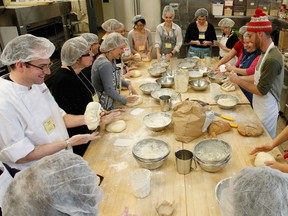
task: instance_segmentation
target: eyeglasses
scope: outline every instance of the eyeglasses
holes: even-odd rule
[[[53,64],[51,61],[49,64],[47,64],[42,66],[38,66],[33,64],[29,62],[25,62],[25,64],[39,69],[43,71],[50,69]]]

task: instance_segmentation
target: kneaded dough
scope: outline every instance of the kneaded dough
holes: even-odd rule
[[[133,71],[133,75],[130,77],[137,78],[135,77],[140,77],[142,74],[143,73],[139,70],[133,70],[132,73]]]
[[[118,120],[116,121],[115,121],[111,123],[106,126],[106,131],[110,132],[117,133],[121,132],[126,129],[126,122],[123,120]]]
[[[264,130],[261,125],[254,123],[253,123],[249,122],[251,123],[246,123],[238,124],[238,128],[237,129],[240,135],[250,137],[255,137],[259,136],[263,134]]]
[[[132,95],[135,96],[139,97],[138,98],[135,102],[131,103],[127,103],[126,105],[132,107],[132,106],[136,106],[142,103],[143,102],[143,98],[142,97],[138,95],[139,96],[136,95]]]
[[[263,162],[268,161],[276,161],[274,157],[270,154],[265,152],[259,152],[256,157],[254,163],[255,166],[258,167],[263,166],[266,164]]]
[[[156,209],[159,216],[172,216],[173,214],[174,209],[173,204],[170,203],[165,200],[165,201],[162,202]]]
[[[146,56],[147,57],[142,57],[142,61],[145,62],[150,62],[152,60],[150,58]]]
[[[86,109],[84,115],[86,124],[89,130],[96,130],[99,125],[101,117],[100,115],[102,111],[102,107],[101,107],[100,103],[96,102],[91,102],[87,104]]]

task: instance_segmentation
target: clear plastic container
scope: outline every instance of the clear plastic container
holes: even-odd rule
[[[188,69],[185,67],[183,67],[179,69],[176,73],[174,77],[175,87],[175,91],[180,93],[187,92],[188,88],[189,78]]]

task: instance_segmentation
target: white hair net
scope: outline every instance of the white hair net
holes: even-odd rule
[[[104,31],[109,32],[114,32],[119,29],[123,27],[122,26],[120,22],[118,20],[114,19],[109,19],[105,21],[101,26],[104,30]]]
[[[21,216],[25,215],[29,216],[50,215],[58,215],[98,215],[98,205],[103,196],[103,191],[97,184],[97,176],[89,167],[86,161],[81,157],[69,151],[61,151],[50,156],[46,156],[30,167],[17,173],[7,190],[4,196],[3,207],[2,206],[3,215],[10,216]]]
[[[233,27],[235,23],[232,19],[228,18],[224,18],[220,20],[218,24],[219,27],[228,27],[232,28]]]
[[[241,28],[240,26],[239,33],[240,34],[244,35],[244,32],[245,34],[247,30],[247,26],[242,26]]]
[[[166,13],[168,13],[172,14],[172,18],[173,20],[175,16],[175,12],[172,6],[168,5],[167,5],[163,8],[162,17],[164,20],[165,18]]]
[[[61,49],[61,59],[62,65],[64,65],[71,66],[75,64],[77,60],[78,59],[88,50],[89,50],[90,45],[89,47],[88,43],[83,37],[79,36],[79,37],[72,38],[66,41],[63,45]]]
[[[128,47],[128,40],[121,35],[120,33],[115,32],[110,34],[109,34],[102,43],[100,47],[100,51],[103,53],[107,52],[116,48],[125,45],[123,46]]]
[[[208,17],[208,12],[205,8],[201,8],[199,9],[195,12],[195,16],[196,18],[200,16],[204,16]]]
[[[80,35],[82,37],[87,41],[89,46],[93,45],[93,44],[98,42],[98,36],[96,34],[90,33],[84,33]]]
[[[132,20],[132,24],[136,24],[139,20],[145,20],[145,18],[141,15],[137,15],[135,16],[134,16]]]
[[[33,35],[29,34],[25,34],[17,37],[11,40],[5,47],[1,55],[1,62],[5,65],[10,65],[14,64],[19,61],[24,62],[28,62],[34,60],[45,59],[49,59],[53,53],[55,49],[55,48],[54,44],[47,39],[42,37],[37,37]]]
[[[281,171],[265,166],[256,168],[254,167],[245,168],[237,175],[231,179],[229,187],[223,190],[221,194],[220,203],[223,216],[250,216],[254,215],[261,216],[281,216],[288,215],[288,174],[280,172]]]

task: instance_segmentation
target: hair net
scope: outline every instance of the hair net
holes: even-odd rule
[[[173,20],[175,16],[175,12],[172,6],[168,5],[166,5],[163,10],[162,14],[162,18],[165,19],[166,12],[167,13],[168,13],[172,14],[172,18]]]
[[[237,216],[248,216],[252,215],[263,216],[281,216],[288,215],[288,174],[283,173],[278,170],[265,166],[256,168],[252,167],[243,169],[240,173],[231,179],[229,187],[223,190],[221,195],[220,202],[222,212],[224,216],[232,215]]]
[[[93,45],[94,43],[98,42],[98,36],[96,34],[90,33],[84,33],[80,35],[82,37],[87,41],[89,46]]]
[[[244,32],[245,34],[247,30],[247,26],[242,26],[241,28],[240,26],[239,33],[239,34],[244,35]]]
[[[4,196],[3,207],[3,215],[11,216],[26,215],[32,216],[45,215],[98,215],[98,205],[103,196],[103,191],[98,185],[96,174],[90,169],[86,161],[81,157],[68,151],[61,151],[50,156],[46,156],[30,167],[17,173],[7,190]]]
[[[233,27],[235,23],[232,19],[228,18],[224,18],[220,20],[218,24],[219,27],[228,27],[232,28]]]
[[[66,41],[63,45],[61,49],[61,59],[62,65],[64,65],[71,66],[75,64],[78,58],[79,59],[89,48],[88,42],[82,37],[80,36],[78,37],[72,38]]]
[[[113,33],[109,34],[102,43],[100,47],[100,51],[103,53],[107,52],[123,45],[128,46],[128,40],[121,35],[120,33],[115,32]]]
[[[34,60],[45,59],[49,59],[53,53],[55,49],[55,48],[54,44],[47,39],[42,37],[37,37],[33,35],[29,34],[25,34],[17,37],[11,40],[5,47],[1,55],[1,62],[5,65],[10,65],[14,64],[19,61],[24,62],[28,62]]]
[[[140,20],[144,20],[145,22],[145,18],[141,15],[137,15],[133,17],[132,22],[134,24],[135,24]]]
[[[200,16],[204,16],[208,17],[208,12],[205,8],[201,8],[199,9],[195,12],[195,16],[196,18]]]
[[[114,32],[122,27],[121,23],[118,20],[114,19],[108,19],[110,20],[106,20],[101,26],[106,32]]]

